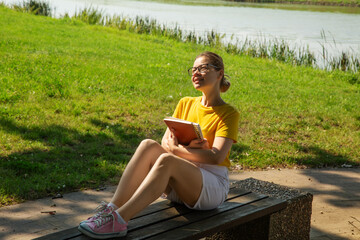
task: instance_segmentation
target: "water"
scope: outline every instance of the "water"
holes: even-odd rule
[[[283,39],[288,42],[291,46],[309,46],[309,49],[319,58],[322,53],[323,45],[327,49],[330,55],[337,56],[344,52],[352,52],[359,56],[360,50],[360,14],[354,14],[290,10],[283,10],[267,8],[243,7],[215,6],[202,6],[170,4],[125,0],[47,0],[55,10],[57,17],[68,12],[71,16],[76,11],[90,6],[97,7],[110,15],[116,14],[131,17],[140,16],[154,18],[159,22],[171,26],[178,24],[183,30],[196,31],[200,35],[207,31],[214,30],[219,33],[224,33],[229,40],[231,35],[240,39],[265,39]],[[5,0],[6,4],[18,3],[20,0]],[[326,43],[321,34],[325,33],[327,39]]]

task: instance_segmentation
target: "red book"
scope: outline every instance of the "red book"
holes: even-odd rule
[[[197,123],[192,122],[172,117],[168,117],[164,119],[164,121],[168,127],[174,134],[178,140],[179,144],[186,145],[187,145],[192,141],[190,140],[199,139],[204,140],[203,135],[199,124]]]

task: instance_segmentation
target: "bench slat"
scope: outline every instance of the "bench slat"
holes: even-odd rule
[[[245,205],[267,198],[268,196],[251,193],[246,195],[245,195],[224,203],[216,209],[207,211],[197,211],[191,210],[187,213],[170,219],[166,219],[166,224],[160,222],[149,225],[145,228],[141,228],[134,231],[128,232],[127,236],[123,239],[143,239],[151,237],[163,233],[161,232],[169,231],[188,224],[206,219],[210,217],[218,215],[221,213],[226,212]],[[175,208],[179,207],[183,208],[183,206],[176,206]]]
[[[214,210],[206,211],[196,211],[188,209],[186,206],[172,203],[169,201],[164,201],[152,204],[130,221],[129,225],[128,234],[126,237],[120,239],[142,239],[150,237],[154,239],[161,237],[164,239],[170,239],[169,232],[171,230],[171,239],[173,239],[173,232],[181,238],[185,236],[198,238],[199,232],[194,229],[201,229],[205,232],[212,231],[201,226],[203,222],[210,218],[216,219],[221,216],[234,209],[239,209],[247,213],[248,215],[251,208],[254,212],[249,214],[256,216],[256,208],[252,207],[243,208],[246,206],[251,206],[258,201],[263,202],[268,196],[253,193],[238,188],[232,188],[229,193],[227,201],[218,208]],[[90,238],[82,234],[81,234],[76,227],[44,236],[36,239],[75,239],[79,240],[90,239]],[[262,211],[264,212],[263,216],[270,213],[267,211]],[[266,201],[265,201],[268,205],[264,206],[263,210],[270,204]],[[216,229],[220,226],[211,226]],[[178,227],[187,226],[183,229]],[[189,228],[191,233],[189,236]],[[233,214],[234,210],[230,212]]]
[[[34,239],[35,240],[50,240],[69,239],[92,239],[87,237],[80,232],[79,233],[78,227],[75,227],[68,229],[54,233]],[[164,211],[164,210],[173,208],[176,204],[173,203],[168,200],[165,200],[154,204],[152,204],[137,215],[134,219],[130,220],[130,222],[134,221],[138,224],[140,222],[140,226],[144,225],[138,220],[145,216],[152,215],[150,214],[155,214],[160,211]],[[79,236],[84,238],[77,238],[75,237],[80,237]],[[130,225],[129,228],[131,228]]]
[[[163,222],[176,217],[179,216],[187,214],[193,211],[185,206],[185,205],[176,204],[172,203],[172,207],[170,208],[165,208],[164,207],[162,211],[155,211],[146,215],[143,215],[134,219],[130,220],[129,225],[128,232],[129,232],[142,228],[146,226],[155,224],[159,222]],[[238,197],[246,195],[252,193],[241,189],[237,189],[233,188],[230,193],[229,191],[228,197],[226,201],[227,201],[236,197]],[[147,208],[152,208],[153,205],[162,205],[165,203],[158,203],[150,206]]]
[[[165,210],[175,206],[176,205],[178,204],[174,203],[173,203],[167,200],[165,200],[154,204],[152,204],[148,207],[143,210],[133,218],[132,218],[130,222],[140,217],[142,217],[146,215],[153,214],[159,211]],[[250,193],[250,191],[233,187],[229,190],[229,193],[226,201],[233,198],[241,195],[245,195]]]
[[[280,210],[286,207],[286,202],[282,200],[276,199],[267,198],[256,202],[249,204],[241,206],[231,211],[227,211],[211,217],[206,218],[201,221],[193,222],[184,225],[175,229],[171,229],[171,232],[167,231],[157,235],[153,235],[150,239],[155,240],[165,240],[170,239],[174,240],[179,239],[198,239],[231,228],[258,218],[263,217]]]
[[[197,211],[191,210],[186,207],[182,205],[177,205],[173,207],[175,208],[165,210],[160,212],[156,212],[157,217],[161,219],[163,216],[163,221],[159,221],[157,222],[151,221],[151,215],[145,216],[146,218],[150,216],[150,219],[144,219],[138,218],[139,222],[142,226],[141,227],[129,228],[127,236],[120,239],[143,239],[158,235],[168,231],[188,224],[206,219],[209,217],[217,215],[221,213],[226,212],[238,207],[253,203],[253,202],[260,201],[267,198],[268,196],[251,193],[246,195],[241,195],[235,198],[228,202],[223,203],[219,208],[213,210],[205,211]],[[70,238],[75,240],[84,239],[91,239],[84,236],[83,234],[79,236],[73,236],[76,238]],[[182,211],[181,215],[177,214]],[[175,217],[171,216],[176,213]],[[169,236],[164,237],[169,239]],[[236,197],[231,195],[230,195],[230,197]],[[166,223],[164,224],[164,220]]]
[[[138,229],[148,224],[147,218],[151,220],[156,216],[156,213],[168,209],[174,208],[174,207],[176,204],[179,210],[179,205],[166,200],[159,202],[151,205],[142,211],[135,217],[130,221],[129,227],[129,231]],[[90,239],[78,231],[77,227],[72,228],[61,231],[44,236],[35,239],[37,240],[48,240],[71,239]],[[231,199],[237,196],[242,196],[250,193],[250,192],[242,189],[236,188],[231,188],[228,195],[228,199]],[[148,215],[150,217],[143,218]],[[184,205],[183,207],[187,209]]]

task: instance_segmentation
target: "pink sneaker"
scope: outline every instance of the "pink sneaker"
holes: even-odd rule
[[[126,236],[127,232],[127,225],[129,224],[122,224],[118,222],[118,215],[114,212],[113,212],[109,214],[103,214],[101,215],[96,219],[90,222],[83,222],[79,224],[78,230],[84,234],[90,237],[97,239],[103,239]]]
[[[113,207],[108,206],[108,203],[102,201],[94,211],[96,214],[94,216],[90,217],[86,220],[82,221],[80,224],[84,222],[88,222],[93,221],[100,217],[101,214],[109,214],[113,212],[114,211]]]

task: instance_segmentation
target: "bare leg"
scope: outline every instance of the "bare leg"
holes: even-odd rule
[[[182,201],[191,206],[195,205],[200,195],[202,187],[202,176],[201,172],[197,166],[190,162],[168,153],[163,153],[159,158],[155,163],[155,164],[141,184],[129,200],[117,210],[125,221],[129,221],[132,217],[150,204],[159,197],[166,189],[169,184],[171,188],[176,191]]]
[[[111,202],[120,207],[129,200],[148,174],[154,164],[161,154],[166,153],[162,146],[155,141],[147,139],[142,141],[127,166],[121,178],[116,191],[111,201]]]

